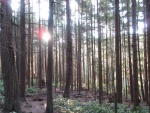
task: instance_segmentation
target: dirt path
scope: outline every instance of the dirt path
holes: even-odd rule
[[[35,97],[37,96],[33,97],[26,97],[26,101],[22,102],[24,101],[21,102],[21,106],[23,113],[44,113],[46,108],[46,98],[45,100],[46,96],[40,97]]]
[[[42,89],[42,90],[37,93],[39,94],[33,95],[27,95],[26,100],[27,101],[21,101],[21,106],[23,113],[44,113],[46,109],[46,89]],[[77,100],[83,102],[90,100],[93,100],[93,96],[92,98],[91,94],[85,95],[88,94],[84,91],[82,91],[80,96],[79,94],[78,96],[77,92],[72,92],[70,95],[70,99]],[[53,91],[53,97],[54,99],[58,98],[58,97],[63,95],[63,91],[62,91],[58,89],[54,90]]]

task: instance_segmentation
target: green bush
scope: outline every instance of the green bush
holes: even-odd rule
[[[34,95],[35,94],[38,92],[38,89],[34,87],[28,87],[30,88],[26,88],[26,94]]]
[[[114,104],[112,103],[104,103],[100,105],[99,102],[95,101],[84,102],[80,102],[76,100],[66,99],[61,97],[54,100],[54,108],[56,112],[67,113],[114,113],[115,109],[114,108]],[[118,113],[149,113],[148,108],[147,106],[141,106],[137,108],[137,111],[133,111],[133,110],[129,105],[123,104],[118,104]]]

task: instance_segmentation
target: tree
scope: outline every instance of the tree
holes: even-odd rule
[[[120,45],[121,47],[120,42],[120,37],[121,39],[120,34],[120,24],[119,20],[120,22],[119,18],[120,20],[119,13],[119,0],[116,0],[115,3],[115,40],[116,38],[115,42],[116,41],[115,43],[116,47],[115,45],[116,53],[116,80],[117,78],[116,83],[116,85],[117,89],[116,87],[117,91],[117,102],[122,103],[122,77],[121,72],[120,59],[120,55],[119,57],[120,53]]]
[[[131,58],[131,53],[130,40],[130,25],[129,12],[130,14],[129,5],[129,0],[127,0],[127,20],[128,18],[127,27],[128,27],[127,31],[128,35],[127,33],[128,37],[127,35],[128,39],[128,47],[129,61],[129,67],[130,81],[130,90],[131,98],[131,102],[133,102],[133,85],[132,72]]]
[[[25,26],[25,2],[26,1],[22,0],[20,2],[20,8],[21,6],[20,11],[20,21],[21,31],[20,29],[21,33],[21,49],[20,64],[20,68],[21,66],[20,71],[20,97],[25,100],[25,78],[26,64],[26,58],[25,47],[26,41]]]
[[[132,35],[132,39],[133,53],[133,88],[134,92],[133,90],[134,94],[133,92],[134,96],[134,108],[139,105],[139,100],[138,95],[139,97],[138,81],[138,73],[137,58],[137,46],[136,41],[137,43],[136,28],[136,0],[132,0],[132,31],[133,29]]]
[[[70,22],[71,24],[70,12],[71,14],[70,5],[70,0],[66,0],[66,13],[67,19],[66,28],[67,38],[67,42],[66,57],[66,83],[65,90],[63,96],[63,97],[68,98],[69,98],[70,90],[71,81],[72,75],[72,64],[73,66],[72,61],[73,63],[72,58],[72,42],[71,31],[71,27]]]
[[[51,38],[48,43],[48,61],[47,76],[47,100],[46,113],[53,113],[53,105],[52,90],[52,85],[53,69],[53,5],[54,1],[53,0],[49,0],[49,13],[48,26],[48,30],[51,36]]]
[[[98,75],[99,73],[99,103],[103,102],[102,101],[102,94],[103,90],[102,83],[102,61],[101,48],[101,29],[100,22],[101,24],[100,19],[99,13],[98,15],[99,9],[98,0],[97,1],[97,16],[98,30],[98,56],[99,60],[98,65],[99,63],[98,71],[99,69],[98,73],[99,71]]]
[[[38,62],[39,60],[38,71],[38,86],[41,90],[42,86],[42,55],[41,51],[42,47],[41,43],[43,43],[41,41],[42,37],[41,26],[41,22],[40,9],[40,0],[38,0],[39,6],[39,58]]]
[[[31,44],[31,41],[30,43],[31,39],[31,26],[30,13],[30,0],[28,0],[28,11],[29,15],[28,20],[29,18],[28,27],[29,25],[28,32],[28,68],[27,77],[28,87],[30,87],[30,67],[31,69],[30,65],[30,62],[31,58],[30,60],[31,47],[30,48]]]
[[[147,47],[148,53],[148,67],[149,81],[149,94],[150,92],[150,1],[148,0],[146,0],[145,4],[146,2],[146,15],[147,29],[147,46],[148,48]],[[149,111],[150,109],[150,93],[149,95]]]
[[[13,46],[12,40],[13,42],[12,33],[12,15],[11,4],[10,0],[6,1],[8,2],[3,2],[2,5],[3,14],[4,14],[2,19],[2,23],[6,23],[1,27],[3,28],[2,31],[1,46],[4,48],[1,48],[1,56],[2,68],[2,72],[4,84],[4,96],[5,96],[4,100],[4,104],[3,109],[4,113],[10,112],[14,111],[18,113],[21,113],[21,109],[19,101],[18,83],[18,78],[15,64],[15,60]]]
[[[148,71],[147,66],[147,43],[146,30],[146,26],[144,26],[144,64],[145,78],[144,82],[145,94],[145,100],[147,103],[148,105],[148,97],[149,99],[148,94],[148,75],[147,71],[148,73],[147,69]],[[144,15],[143,22],[146,23],[146,14],[145,13],[146,9],[144,8],[142,9],[144,9],[143,12]],[[145,0],[143,2],[143,7],[146,7],[145,6]]]
[[[80,23],[80,18],[78,18],[78,40],[77,38],[78,42],[77,40],[78,44],[78,48],[77,59],[77,81],[78,87],[77,85],[78,89],[77,87],[79,95],[81,90],[82,87],[82,84],[81,77],[82,79],[81,75],[82,77],[81,70],[81,37],[82,37],[81,33],[82,35],[81,30],[81,24],[83,23]],[[79,11],[79,4],[78,6],[78,13]],[[81,19],[82,17],[82,10],[81,12]]]

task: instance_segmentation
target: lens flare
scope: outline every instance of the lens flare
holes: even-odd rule
[[[43,32],[42,40],[46,42],[48,42],[50,39],[50,34],[46,32],[44,34]]]

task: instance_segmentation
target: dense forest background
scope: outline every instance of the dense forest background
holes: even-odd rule
[[[46,110],[47,113],[53,113],[53,94],[59,90],[63,91],[62,97],[69,98],[72,92],[75,92],[74,96],[78,98],[82,96],[82,92],[85,91],[85,98],[90,93],[93,98],[89,100],[94,101],[98,100],[100,105],[107,99],[114,104],[114,112],[117,112],[117,104],[123,102],[128,99],[128,103],[133,103],[133,110],[137,110],[137,106],[140,106],[140,103],[145,103],[145,106],[150,106],[150,27],[150,0],[69,0],[48,0],[16,0],[18,1],[10,0],[0,0],[0,71],[0,77],[2,90],[1,92],[3,108],[4,112],[16,111],[17,113],[21,113],[20,97],[24,102],[26,99],[27,89],[37,88],[40,90],[47,87]]]

